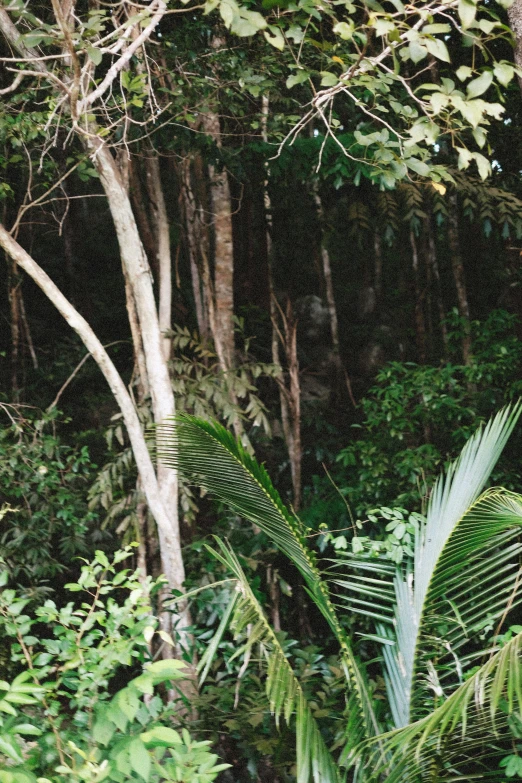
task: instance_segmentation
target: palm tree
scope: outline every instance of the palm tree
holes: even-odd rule
[[[356,781],[441,781],[498,780],[498,761],[505,755],[514,713],[522,711],[522,633],[501,646],[477,652],[477,640],[486,623],[500,627],[507,615],[522,599],[519,534],[522,523],[522,496],[502,489],[483,489],[521,413],[521,403],[503,410],[470,438],[459,457],[436,482],[429,501],[426,520],[417,525],[413,557],[398,565],[368,552],[335,558],[327,572],[321,571],[314,553],[307,546],[303,523],[283,503],[265,471],[229,432],[218,424],[184,415],[162,431],[162,460],[226,504],[234,512],[258,526],[300,571],[310,596],[328,624],[338,644],[339,656],[347,687],[344,745],[337,759],[330,753],[298,680],[254,594],[236,556],[228,544],[218,540],[215,555],[231,573],[237,585],[219,628],[198,667],[203,680],[227,626],[243,641],[238,655],[259,644],[266,667],[266,691],[275,720],[295,721],[298,783],[338,783],[349,775]],[[362,613],[374,623],[373,639],[379,643],[389,705],[383,724],[376,717],[366,669],[357,654],[357,642],[348,636],[340,620],[343,611]]]

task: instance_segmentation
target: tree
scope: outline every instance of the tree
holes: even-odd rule
[[[191,417],[180,417],[174,427],[163,431],[162,458],[240,515],[259,526],[298,569],[312,599],[338,642],[340,665],[347,680],[347,706],[338,767],[329,752],[300,685],[243,572],[236,554],[222,542],[215,555],[230,571],[238,584],[217,634],[199,665],[205,674],[229,621],[247,653],[256,643],[263,647],[267,668],[266,689],[275,720],[296,718],[297,778],[300,783],[340,780],[341,766],[357,766],[363,780],[431,780],[435,763],[437,780],[468,779],[476,765],[478,770],[501,760],[509,746],[496,739],[497,730],[507,731],[506,716],[522,706],[518,683],[520,677],[522,633],[501,649],[491,648],[488,661],[473,672],[484,653],[476,644],[486,616],[500,628],[510,610],[520,599],[518,555],[522,548],[518,541],[522,519],[522,496],[500,489],[482,491],[522,411],[522,404],[500,411],[483,429],[477,431],[432,490],[426,520],[418,515],[410,545],[411,552],[399,566],[354,535],[353,553],[334,560],[334,568],[322,573],[313,552],[308,548],[302,522],[283,505],[266,472],[223,428]],[[381,659],[389,703],[389,713],[377,717],[366,670],[357,653],[357,645],[343,627],[343,610],[372,618],[376,629],[370,637],[381,646]],[[402,539],[406,524],[397,518],[396,539]],[[499,707],[502,699],[508,700],[505,712]],[[480,748],[472,759],[469,748]]]

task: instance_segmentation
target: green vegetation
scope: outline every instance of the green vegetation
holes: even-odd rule
[[[193,0],[0,0],[0,391],[0,783],[468,783],[522,778],[522,406],[522,0],[208,0],[202,5]]]

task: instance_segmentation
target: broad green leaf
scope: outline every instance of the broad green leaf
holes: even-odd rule
[[[477,9],[476,4],[473,0],[459,0],[458,7],[458,13],[462,23],[463,28],[466,29],[470,27],[473,23],[475,19]]]
[[[495,77],[503,86],[507,86],[513,78],[515,71],[514,67],[510,64],[506,62],[500,62],[495,64],[493,71]]]
[[[140,735],[141,740],[146,744],[155,747],[170,747],[181,743],[182,741],[178,732],[171,728],[162,726],[158,726],[146,732],[145,732]]]
[[[87,48],[87,53],[90,60],[97,66],[101,63],[103,58],[103,54],[99,48],[91,46]]]
[[[144,780],[148,783],[151,769],[151,759],[148,751],[144,743],[141,738],[136,737],[130,742],[129,749],[129,758],[132,769]]]
[[[184,679],[187,675],[187,665],[182,661],[171,659],[165,659],[146,665],[146,673],[153,676],[155,682],[158,683],[169,680],[175,680]]]
[[[446,44],[441,39],[437,38],[424,38],[424,44],[430,53],[431,54],[438,59],[445,62],[450,62],[450,56]]]
[[[268,30],[264,31],[264,35],[267,41],[278,50],[283,51],[285,46],[285,42],[284,37],[280,29],[272,25],[269,25]]]
[[[485,71],[478,77],[469,82],[467,86],[467,98],[475,98],[485,93],[492,83],[493,81],[493,72],[489,70]]]

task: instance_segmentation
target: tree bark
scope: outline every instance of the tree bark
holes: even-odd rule
[[[229,371],[234,365],[235,342],[234,333],[234,300],[233,295],[234,271],[232,221],[230,191],[227,172],[224,168],[220,171],[211,163],[209,169],[212,218],[214,233],[214,280],[215,326],[221,345],[225,372]],[[203,129],[214,141],[218,149],[222,148],[219,114],[210,111],[203,119]]]
[[[447,326],[445,321],[446,315],[443,299],[436,245],[430,216],[428,214],[425,219],[425,233],[427,241],[427,259],[428,263],[431,268],[433,278],[435,282],[435,296],[437,304],[437,309],[439,317],[440,327],[443,344],[444,355],[447,356],[448,342]]]
[[[522,69],[522,0],[515,0],[514,2],[508,10],[508,15],[509,23],[515,39],[514,54],[515,65],[520,69]],[[518,76],[518,80],[521,91],[522,91],[522,76]]]
[[[180,163],[182,196],[186,243],[191,275],[192,288],[199,334],[203,340],[207,340],[209,336],[209,325],[207,308],[203,300],[201,275],[199,270],[200,254],[201,250],[199,238],[200,234],[199,217],[196,197],[192,185],[191,158],[187,156]]]
[[[426,360],[426,332],[423,303],[424,295],[421,281],[419,261],[419,256],[416,237],[413,229],[410,229],[409,236],[412,253],[412,262],[413,278],[415,297],[415,331],[419,364],[425,364]]]
[[[379,305],[382,294],[382,281],[383,267],[382,244],[381,235],[375,230],[374,237],[374,287],[376,303],[377,307]]]
[[[459,233],[458,210],[458,202],[456,194],[452,194],[449,199],[450,208],[448,215],[448,239],[451,257],[452,270],[456,288],[457,296],[458,310],[461,320],[461,324],[463,332],[462,341],[462,352],[464,364],[468,366],[472,363],[471,336],[471,330],[470,315],[464,269],[461,252]]]
[[[338,372],[343,378],[351,401],[354,407],[356,407],[356,402],[353,393],[350,379],[341,358],[337,308],[335,299],[332,275],[330,255],[324,241],[323,231],[324,221],[324,212],[321,198],[318,189],[317,181],[313,184],[313,195],[320,223],[321,233],[321,250],[322,270],[325,287],[326,302],[329,315],[330,328],[335,367]]]
[[[108,354],[90,326],[66,298],[47,274],[37,263],[12,237],[4,227],[0,224],[0,244],[10,258],[14,261],[28,274],[55,306],[73,330],[77,333],[102,372],[111,390],[120,409],[125,422],[149,506],[171,549],[176,544],[170,518],[164,506],[154,469],[139,420],[130,396],[125,385]],[[182,582],[176,567],[169,567],[170,582],[174,585],[181,586]],[[175,558],[166,559],[167,566],[175,562]]]
[[[16,263],[13,259],[8,262],[8,295],[10,311],[11,347],[11,389],[14,401],[19,403],[20,397],[19,373],[20,351],[21,312],[20,311],[20,289],[21,281],[18,272]]]
[[[172,260],[171,256],[169,223],[162,184],[158,157],[154,155],[146,158],[146,165],[147,187],[150,199],[157,250],[157,260],[159,272],[159,326],[162,338],[162,344],[163,356],[167,362],[170,357],[172,340],[169,334],[172,329]]]

